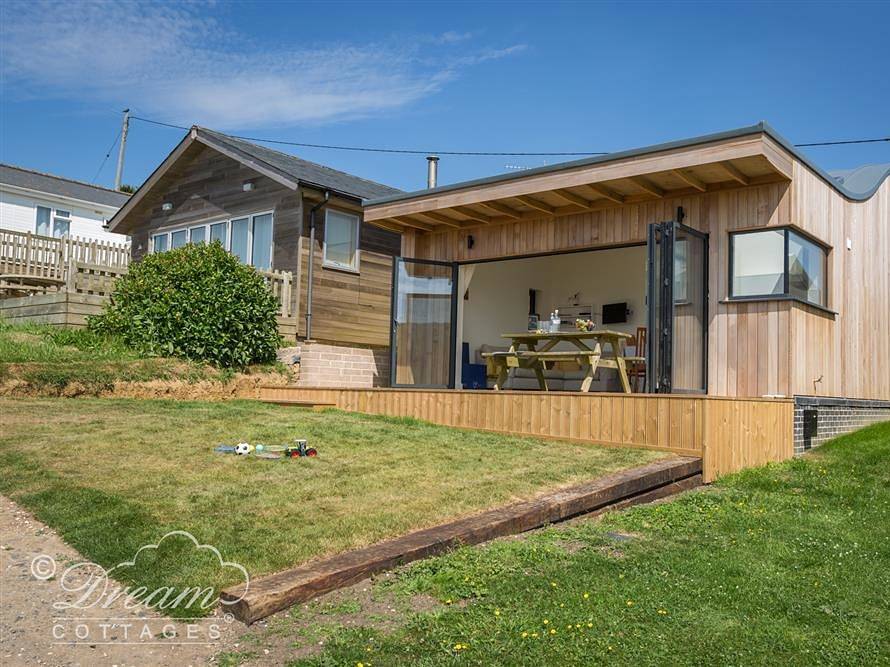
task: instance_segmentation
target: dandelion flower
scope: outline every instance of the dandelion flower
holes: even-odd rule
[[[626,604],[627,604],[628,608],[629,607],[633,606],[634,602],[631,600],[627,600]]]
[[[524,638],[528,637],[528,632],[522,632],[522,635],[520,635]]]
[[[589,598],[589,593],[585,592],[583,595],[584,600]]]
[[[551,629],[550,632],[551,635],[555,635],[556,633],[556,629]]]
[[[544,619],[542,623],[546,625],[549,624],[549,620],[548,619]]]

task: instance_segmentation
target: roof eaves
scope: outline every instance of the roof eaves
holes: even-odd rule
[[[793,156],[812,170],[827,183],[849,199],[856,201],[862,201],[870,198],[890,174],[890,169],[871,191],[864,193],[852,192],[839,183],[826,172],[814,164],[794,146],[766,122],[762,121],[756,124],[726,131],[679,140],[587,158],[525,170],[519,173],[503,174],[451,184],[429,189],[377,198],[367,201],[365,205],[372,206],[403,201],[508,181],[518,181],[541,174],[549,174],[581,167],[592,166],[682,148],[686,148],[761,133],[767,135]]]

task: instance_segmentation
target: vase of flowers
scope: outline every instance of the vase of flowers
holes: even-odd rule
[[[584,332],[592,331],[595,327],[595,322],[590,319],[582,319],[580,318],[575,320],[575,325],[578,330]]]

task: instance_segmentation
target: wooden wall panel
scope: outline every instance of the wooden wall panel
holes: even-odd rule
[[[169,171],[130,215],[135,222],[131,231],[133,252],[133,259],[138,259],[148,251],[150,235],[156,230],[172,228],[216,219],[220,220],[268,210],[274,210],[275,254],[273,260],[273,269],[285,271],[296,271],[295,240],[299,234],[301,223],[300,197],[297,193],[202,144],[195,143],[188,150],[176,168]],[[242,191],[244,181],[254,182],[254,190],[248,193]],[[162,204],[169,201],[174,207],[171,212],[163,212]]]
[[[313,339],[332,343],[383,346],[389,346],[392,269],[392,255],[398,253],[400,242],[399,235],[362,223],[360,230],[360,248],[359,273],[330,268],[323,265],[323,247],[325,235],[323,210],[316,219],[316,240],[314,256],[313,315]],[[301,264],[299,329],[301,337],[305,335],[305,319],[308,279],[309,225],[309,210],[314,202],[306,201],[303,206],[304,218],[300,252]]]
[[[829,307],[837,312],[836,317],[806,306],[795,307],[791,323],[793,377],[790,390],[795,394],[890,400],[890,181],[885,181],[876,194],[866,202],[851,202],[829,187],[815,174],[797,161],[794,166],[793,221],[804,230],[832,246],[829,258]]]
[[[333,403],[340,409],[362,413],[415,418],[446,426],[530,436],[580,441],[613,446],[646,448],[678,454],[703,457],[705,480],[710,481],[721,475],[747,467],[790,458],[793,454],[793,402],[789,400],[733,399],[687,396],[566,393],[562,392],[414,390],[410,389],[323,389],[279,387],[263,387],[259,396],[264,399],[297,400]]]
[[[789,182],[776,183],[627,205],[581,214],[488,226],[479,226],[437,233],[411,233],[403,235],[403,255],[423,258],[466,261],[543,253],[602,248],[626,244],[647,242],[648,224],[675,219],[677,208],[682,206],[685,213],[684,224],[709,234],[708,367],[709,395],[725,396],[789,395],[791,390],[789,342],[791,305],[787,302],[727,303],[728,281],[729,231],[791,224],[791,190]],[[468,250],[466,239],[471,234],[474,239],[474,247]]]

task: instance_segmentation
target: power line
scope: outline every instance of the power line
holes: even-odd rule
[[[111,153],[119,140],[121,135],[121,131],[118,131],[117,135],[105,155],[91,182],[91,183],[95,183],[101,171],[105,165]]]
[[[234,135],[228,135],[241,140],[319,149],[396,154],[441,155],[468,156],[523,156],[527,157],[607,155],[607,152],[506,152],[484,151],[447,151],[367,147],[360,147],[307,143]],[[162,122],[131,115],[131,119],[171,128],[186,130],[191,129],[184,126]]]
[[[883,138],[855,140],[831,141],[821,142],[805,143],[795,144],[795,146],[800,147],[829,146],[839,145],[858,144],[885,142],[890,142],[890,137],[885,137]]]
[[[309,143],[270,139],[237,135],[227,135],[242,140],[300,147],[321,149],[392,154],[475,156],[531,157],[608,155],[608,152],[505,152],[483,151],[447,151],[348,146]],[[890,137],[868,139],[814,142],[794,144],[797,147],[811,147],[890,142]],[[189,127],[154,120],[131,115],[131,119],[165,127],[188,131]]]

